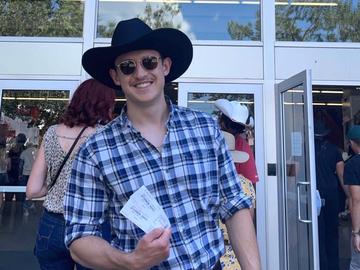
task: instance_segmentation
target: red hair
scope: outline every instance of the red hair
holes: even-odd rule
[[[61,118],[59,122],[71,127],[80,125],[93,126],[97,124],[105,124],[110,121],[112,117],[112,113],[115,103],[115,91],[112,89],[102,84],[94,79],[88,79],[79,85],[79,86],[74,93],[68,106]]]

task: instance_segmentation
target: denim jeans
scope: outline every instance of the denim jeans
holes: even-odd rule
[[[74,265],[76,264],[77,270],[82,270],[89,269],[75,263],[71,257],[69,251],[66,247],[64,243],[65,226],[65,222],[64,218],[62,214],[51,213],[45,210],[44,211],[41,217],[35,246],[34,253],[37,258],[40,265],[40,270],[74,270]]]

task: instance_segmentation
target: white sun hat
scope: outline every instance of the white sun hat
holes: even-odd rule
[[[243,163],[249,160],[249,154],[243,151],[235,150],[235,138],[231,133],[224,131],[222,131],[224,137],[230,153],[234,162],[237,163]]]
[[[219,100],[216,100],[214,106],[218,109],[225,115],[231,119],[233,121],[237,123],[243,124],[243,125],[252,127],[254,123],[254,119],[250,116],[249,118],[249,111],[247,107],[247,106],[240,104],[240,102],[236,101],[230,101],[226,99],[218,99]]]

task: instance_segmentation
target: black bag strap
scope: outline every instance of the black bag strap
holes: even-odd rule
[[[79,133],[74,142],[69,150],[62,163],[58,170],[54,179],[53,178],[48,188],[48,192],[49,191],[52,189],[56,182],[58,177],[59,177],[60,173],[62,169],[69,157],[73,150],[80,138],[83,133],[87,127],[86,125]]]

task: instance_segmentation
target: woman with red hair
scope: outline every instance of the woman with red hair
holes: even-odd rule
[[[31,199],[45,196],[43,213],[41,217],[34,251],[42,270],[49,269],[56,269],[73,270],[76,263],[76,269],[86,269],[73,261],[64,243],[65,222],[63,214],[64,213],[63,204],[65,192],[70,175],[73,161],[79,147],[90,136],[99,128],[111,120],[115,103],[115,91],[93,79],[90,79],[83,82],[76,90],[66,110],[62,116],[59,124],[50,126],[45,135],[32,168],[26,190],[27,198]]]

